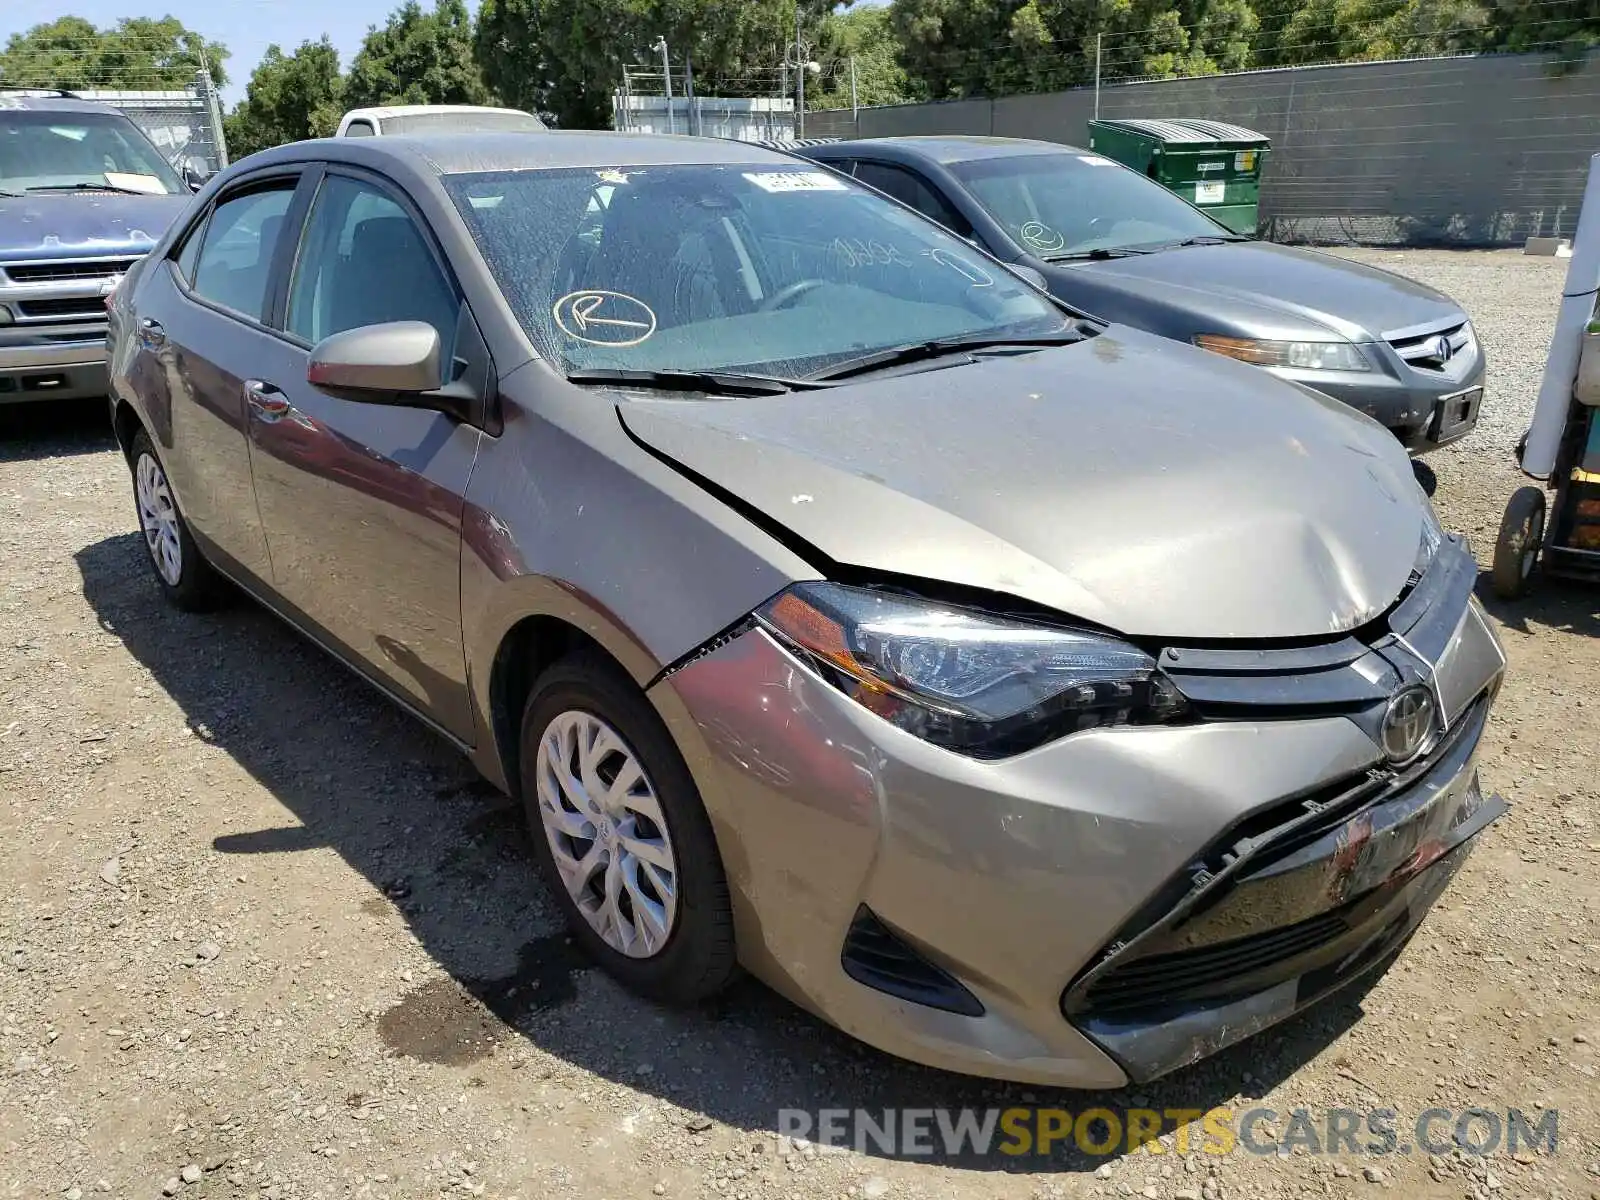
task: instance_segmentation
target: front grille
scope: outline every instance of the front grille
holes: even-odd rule
[[[1349,926],[1337,913],[1327,912],[1295,924],[1193,949],[1145,956],[1111,970],[1091,984],[1085,996],[1086,1005],[1098,1016],[1162,1006],[1177,997],[1231,987],[1244,976],[1311,951],[1348,932]]]
[[[4,274],[14,283],[36,283],[104,279],[124,274],[134,265],[135,259],[100,260],[99,261],[19,264],[3,268]]]
[[[68,297],[17,301],[16,306],[21,317],[37,319],[105,319],[105,302],[98,296],[84,297]]]
[[[1443,371],[1449,363],[1472,343],[1472,331],[1469,324],[1465,322],[1455,326],[1423,335],[1395,340],[1390,343],[1400,358],[1413,367],[1431,371]]]

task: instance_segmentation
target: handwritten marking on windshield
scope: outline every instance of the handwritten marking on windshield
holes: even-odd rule
[[[892,265],[909,267],[913,265],[895,245],[874,240],[835,238],[832,248],[847,268],[854,269],[876,265],[885,266]]]
[[[1022,225],[1018,236],[1032,248],[1045,254],[1065,249],[1066,241],[1062,233],[1038,221],[1029,221]]]
[[[559,299],[551,311],[557,326],[570,338],[588,344],[622,348],[637,345],[654,335],[658,319],[652,309],[642,301],[626,294],[600,290],[585,290],[571,293]]]
[[[977,264],[969,262],[941,248],[923,252],[935,262],[952,269],[970,281],[972,288],[984,288],[994,286],[994,277]]]

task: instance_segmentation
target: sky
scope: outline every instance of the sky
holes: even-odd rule
[[[400,0],[64,0],[0,0],[0,45],[13,34],[71,13],[104,28],[127,16],[175,16],[187,27],[200,32],[209,40],[222,42],[231,52],[226,64],[229,80],[222,99],[230,106],[242,96],[247,79],[269,44],[276,42],[287,51],[328,33],[346,67],[359,48],[370,26],[382,23]],[[467,0],[468,6],[475,11],[479,0]]]

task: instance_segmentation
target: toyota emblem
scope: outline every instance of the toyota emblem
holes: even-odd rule
[[[1382,749],[1391,763],[1402,765],[1413,760],[1426,749],[1435,731],[1437,710],[1433,695],[1427,687],[1411,686],[1395,694],[1390,700],[1382,721],[1381,732]]]

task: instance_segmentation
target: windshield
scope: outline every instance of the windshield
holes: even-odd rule
[[[448,132],[497,132],[542,131],[546,128],[539,119],[529,114],[518,112],[475,112],[468,111],[418,114],[387,117],[383,119],[383,133],[390,135],[407,135]]]
[[[444,181],[514,311],[541,354],[570,371],[586,369],[737,371],[796,378],[878,350],[946,338],[980,335],[1039,337],[1069,329],[1069,318],[1039,294],[936,225],[830,173],[789,163],[541,170],[450,176]]]
[[[188,191],[170,166],[128,118],[112,113],[0,109],[0,190],[15,193],[90,185],[162,195]]]
[[[1025,249],[1047,260],[1084,254],[1094,250],[1157,246],[1196,237],[1232,237],[1229,231],[1160,185],[1099,155],[1064,152],[988,159],[951,164],[950,168],[991,216]]]

